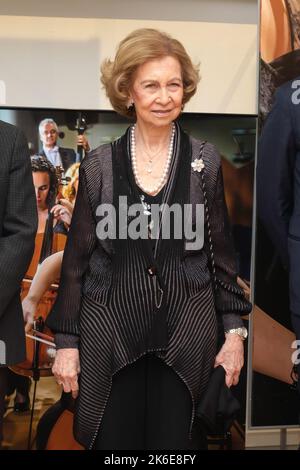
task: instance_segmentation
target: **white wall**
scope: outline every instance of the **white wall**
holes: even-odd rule
[[[4,15],[61,17],[86,18],[141,19],[156,20],[179,21],[221,22],[247,24],[257,24],[258,12],[257,4],[259,0],[145,0],[87,0],[87,2],[82,2],[82,0],[51,0],[51,2],[38,0],[0,0],[0,14]]]
[[[182,41],[195,62],[201,62],[201,70],[202,80],[197,94],[185,110],[195,112],[256,114],[257,76],[257,26],[252,24],[173,21],[60,18],[18,16],[0,16],[0,80],[6,84],[6,101],[1,105],[20,107],[42,107],[76,109],[111,109],[99,82],[99,71],[102,60],[108,56],[113,56],[117,43],[132,30],[141,27],[155,27],[170,33]]]

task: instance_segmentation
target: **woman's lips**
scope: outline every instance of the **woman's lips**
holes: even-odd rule
[[[152,113],[159,115],[166,115],[170,113],[171,113],[172,110],[153,110]]]

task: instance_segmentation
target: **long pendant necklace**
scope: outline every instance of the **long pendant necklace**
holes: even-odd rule
[[[146,164],[146,168],[145,168],[148,174],[151,174],[153,170],[153,162],[156,158],[160,151],[158,152],[154,155],[149,155],[149,153],[145,150],[148,156],[148,162]]]
[[[175,126],[172,122],[172,128],[170,141],[169,146],[168,154],[163,172],[156,186],[148,187],[144,186],[142,182],[137,169],[136,152],[135,127],[135,124],[131,128],[131,143],[130,141],[131,151],[132,167],[136,182],[141,189],[145,192],[150,194],[159,192],[159,190],[163,187],[166,182],[168,174],[173,152],[174,141],[175,131]],[[152,165],[153,159],[149,159],[146,169],[147,173],[152,173]]]

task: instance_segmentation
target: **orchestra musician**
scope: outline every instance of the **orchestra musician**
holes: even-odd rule
[[[35,313],[42,297],[52,284],[59,281],[61,266],[63,255],[63,251],[59,251],[50,255],[42,262],[33,279],[27,295],[22,302],[24,321],[26,325],[25,330],[29,331],[33,323]],[[66,178],[70,179],[67,185],[63,186],[61,193],[64,198],[59,200],[59,204],[56,205],[55,213],[59,214],[61,205],[67,210],[66,216],[62,215],[57,215],[57,217],[64,218],[64,222],[69,229],[78,187],[79,167],[79,163],[75,163],[66,171]]]
[[[69,205],[68,201],[64,199],[60,199],[58,204],[55,204],[58,187],[58,179],[56,171],[53,165],[43,156],[37,155],[31,156],[31,163],[32,177],[35,190],[37,211],[38,211],[38,227],[35,247],[35,251],[41,248],[40,244],[38,240],[42,240],[49,235],[45,233],[49,212],[53,214],[54,221],[53,234],[60,234],[65,238],[71,221],[73,205]],[[14,411],[18,413],[25,412],[30,409],[30,399],[29,394],[31,383],[30,378],[17,374],[10,370],[8,373],[8,390],[11,395],[15,389],[16,391],[14,402]],[[26,309],[26,314],[23,314],[26,325],[26,333],[33,322],[28,320],[29,316],[28,309]],[[32,268],[33,262],[29,269],[31,275]],[[28,298],[27,305],[31,302]],[[25,304],[28,296],[28,293],[25,299]],[[52,237],[52,230],[49,236]],[[34,304],[36,309],[38,304]],[[33,314],[30,318],[33,318]]]
[[[52,201],[56,193],[58,185],[58,181],[56,171],[54,167],[48,159],[42,156],[35,155],[31,157],[31,166],[35,190],[38,213],[38,229],[37,233],[44,233],[49,209],[54,215],[54,220],[55,224],[54,228],[54,232],[57,232],[67,234],[67,229],[70,224],[71,218],[70,208],[66,202],[61,198],[59,204],[55,204],[56,201]],[[49,206],[54,202],[53,208]]]
[[[76,153],[73,149],[59,146],[57,142],[59,134],[58,127],[56,123],[53,119],[49,118],[45,118],[40,122],[39,127],[39,133],[41,141],[43,145],[43,149],[41,155],[45,156],[54,166],[61,166],[64,170],[66,172],[68,168],[78,160]],[[77,135],[77,145],[82,147],[86,153],[90,150],[88,141],[85,135]]]

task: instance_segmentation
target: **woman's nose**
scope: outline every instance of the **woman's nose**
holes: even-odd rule
[[[161,88],[159,92],[159,102],[164,105],[168,103],[170,100],[169,92],[168,92],[167,88]]]

